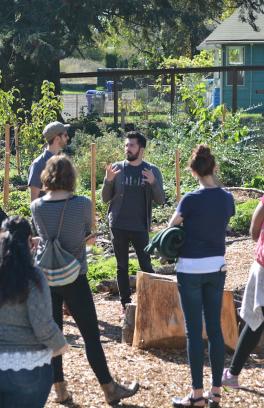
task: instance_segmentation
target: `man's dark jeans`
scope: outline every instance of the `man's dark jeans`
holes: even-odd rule
[[[209,355],[212,372],[212,385],[216,387],[221,386],[224,363],[224,344],[220,322],[222,301],[226,272],[219,271],[211,273],[177,273],[178,287],[185,319],[187,340],[187,349],[192,378],[192,385],[194,389],[198,389],[203,388],[204,343],[202,338],[203,322],[203,315],[204,317],[208,339],[209,351]]]
[[[122,305],[125,306],[125,304],[131,302],[131,292],[129,284],[128,268],[129,258],[129,244],[131,243],[134,248],[137,255],[139,264],[142,271],[150,273],[154,273],[151,263],[150,256],[144,252],[144,249],[147,245],[149,241],[149,236],[148,231],[130,231],[113,228],[111,230],[111,237],[115,255],[117,262],[117,279],[120,296]]]
[[[45,406],[52,384],[52,370],[51,365],[46,364],[41,367],[37,367],[31,370],[22,369],[18,371],[11,370],[3,371],[0,370],[0,408],[41,408]]]

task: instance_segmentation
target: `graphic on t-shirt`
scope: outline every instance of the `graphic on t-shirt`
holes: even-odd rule
[[[128,186],[140,186],[144,185],[144,180],[143,176],[126,176],[125,179],[125,185]]]

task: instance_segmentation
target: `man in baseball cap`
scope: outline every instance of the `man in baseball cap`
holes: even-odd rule
[[[64,124],[58,121],[50,122],[44,129],[42,134],[47,142],[47,146],[43,153],[35,159],[32,163],[30,167],[28,181],[28,185],[30,189],[31,195],[31,202],[45,193],[41,190],[42,186],[40,176],[45,167],[47,161],[54,155],[58,154],[67,144],[69,138],[67,131],[70,126],[69,124]]]

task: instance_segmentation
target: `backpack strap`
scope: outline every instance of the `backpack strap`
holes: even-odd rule
[[[59,223],[58,230],[56,238],[58,239],[59,238],[63,223],[64,216],[65,210],[67,204],[69,199],[71,196],[67,198],[63,207],[61,214]]]
[[[60,234],[63,223],[64,214],[66,206],[68,202],[69,198],[73,197],[71,196],[65,200],[65,204],[64,205],[61,213],[60,218],[58,229],[58,231],[56,237],[58,239]],[[41,221],[42,227],[47,238],[48,241],[50,238],[48,233],[44,222],[41,216],[38,213],[39,218]],[[44,201],[42,197],[41,199],[43,201]]]

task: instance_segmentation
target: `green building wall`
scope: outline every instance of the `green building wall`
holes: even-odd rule
[[[262,71],[249,71],[245,72],[245,78],[244,85],[237,85],[238,92],[237,96],[238,108],[249,109],[249,112],[254,113],[264,113],[264,70]],[[264,44],[255,44],[251,45],[244,45],[245,59],[245,65],[264,65]],[[227,73],[223,73],[221,76],[221,103],[225,103],[230,110],[232,106],[232,85],[227,85]],[[222,48],[222,57],[223,65],[227,66],[227,46],[223,45]],[[236,46],[236,44],[230,44],[230,46]],[[238,46],[243,46],[243,44],[239,44]],[[256,92],[260,90],[260,94]],[[260,104],[263,106],[256,106]]]

